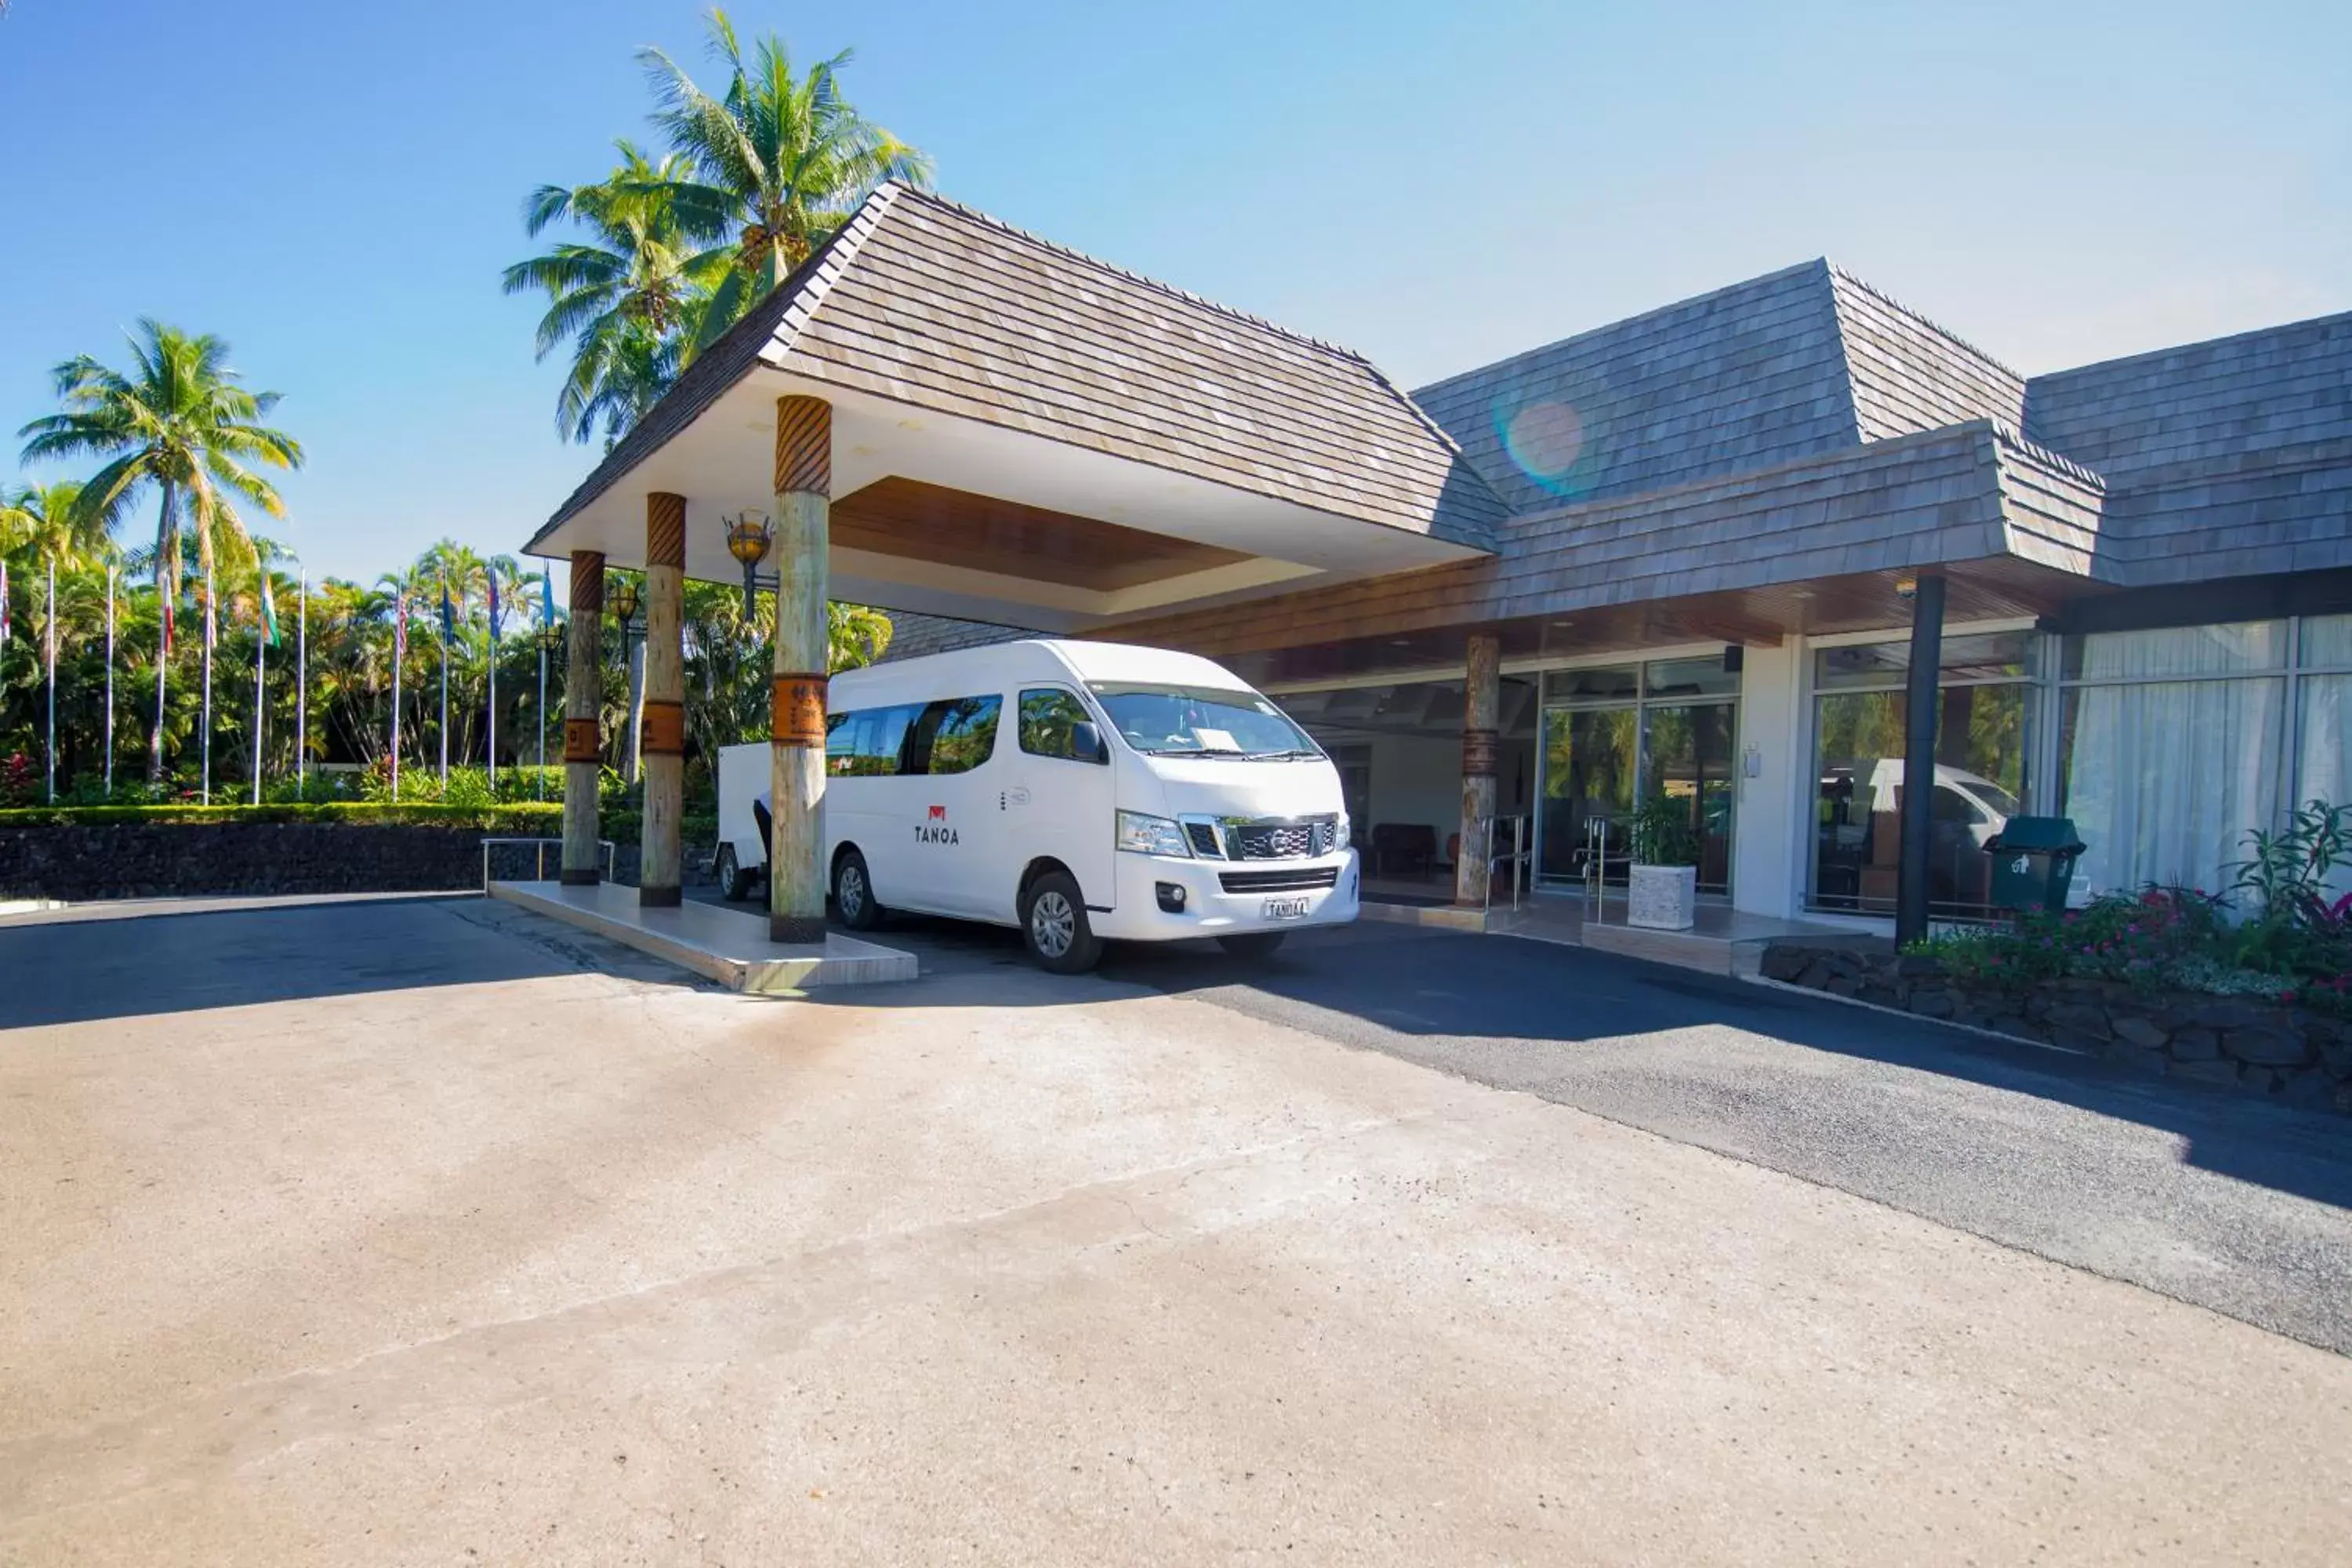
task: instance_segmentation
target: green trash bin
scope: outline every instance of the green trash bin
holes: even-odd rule
[[[2054,910],[2064,909],[2075,861],[2085,848],[2070,818],[2018,816],[2010,817],[1984,847],[1991,862],[1990,901],[1997,908],[2019,910]]]

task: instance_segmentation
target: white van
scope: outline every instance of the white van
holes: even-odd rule
[[[1148,941],[1213,937],[1241,956],[1269,953],[1292,927],[1347,923],[1358,915],[1359,875],[1338,773],[1320,748],[1272,702],[1220,666],[1191,654],[1109,643],[1028,639],[845,672],[830,682],[824,840],[835,911],[846,926],[866,930],[889,908],[1017,926],[1041,965],[1066,973],[1091,968],[1105,939]],[[753,803],[765,813],[770,747],[763,743],[723,749],[718,772],[721,836],[718,868],[730,898],[746,895],[767,850]]]

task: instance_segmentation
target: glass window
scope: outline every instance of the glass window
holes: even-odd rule
[[[1814,901],[1818,907],[1884,913],[1894,908],[1900,859],[1900,810],[1906,785],[1906,694],[1900,691],[1840,691],[1817,699]],[[2024,787],[2034,689],[2022,682],[1944,686],[1938,691],[1937,768],[1930,802],[1929,900],[1932,912],[1948,916],[1981,915],[1990,908],[1990,858],[1983,847],[2017,811]]]
[[[2076,687],[2065,692],[2062,757],[2063,814],[2073,819],[2086,847],[2074,882],[2088,892],[2132,889],[2149,882],[2218,889],[2230,879],[2223,868],[2242,858],[2245,832],[2273,823],[2277,810],[2284,682],[2277,679],[2138,682]],[[2143,645],[2134,665],[2153,663]]]
[[[2306,617],[2301,624],[2299,663],[2305,668],[2352,667],[2352,615]]]
[[[1939,653],[1939,681],[2020,679],[2034,675],[2036,633],[2018,631],[1942,637]],[[1906,640],[1822,648],[1816,651],[1814,682],[1817,690],[1851,689],[1899,687],[1908,679],[1909,647]]]
[[[1543,678],[1543,697],[1547,702],[1631,701],[1639,695],[1639,666],[1627,665],[1549,671]]]
[[[1024,752],[1049,757],[1079,761],[1073,737],[1076,724],[1092,722],[1085,705],[1071,692],[1057,688],[1023,690],[1019,696],[1019,746]]]
[[[2285,623],[2279,620],[2097,634],[2065,638],[2063,672],[2066,679],[2154,679],[2230,674],[2280,668],[2284,663]]]
[[[1651,700],[1677,700],[1701,696],[1738,696],[1740,686],[1740,675],[1724,670],[1720,654],[1710,657],[1654,661],[1646,665],[1644,696]]]
[[[1322,755],[1313,741],[1267,699],[1252,691],[1187,688],[1158,684],[1102,682],[1090,687],[1111,721],[1136,749],[1149,754],[1237,756],[1250,761]]]
[[[917,719],[907,747],[905,772],[938,775],[958,773],[974,769],[986,762],[992,752],[1002,699],[996,695],[985,695],[940,700],[927,705]]]
[[[827,716],[826,772],[831,776],[883,776],[898,773],[901,747],[908,725],[920,710],[913,704],[842,711]]]

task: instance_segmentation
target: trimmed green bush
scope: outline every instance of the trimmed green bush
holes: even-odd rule
[[[517,836],[558,837],[562,823],[560,803],[480,805],[349,802],[327,804],[179,805],[33,807],[0,810],[0,827],[137,824],[239,824],[299,823],[362,826],[412,826],[492,831]]]

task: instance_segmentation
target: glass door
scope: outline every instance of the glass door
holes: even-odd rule
[[[1537,871],[1544,879],[1584,881],[1597,852],[1602,881],[1622,886],[1630,863],[1629,820],[1640,800],[1660,794],[1686,804],[1701,843],[1698,888],[1716,894],[1728,891],[1736,807],[1737,726],[1739,676],[1716,656],[1553,671],[1544,676]]]
[[[1635,805],[1638,775],[1638,708],[1629,707],[1578,710],[1550,709],[1543,714],[1544,748],[1538,874],[1549,878],[1580,879],[1586,875],[1589,850],[1594,845],[1602,846],[1602,874],[1622,884],[1625,876],[1624,824]],[[1603,823],[1597,838],[1591,823]]]
[[[1654,705],[1644,709],[1643,789],[1646,795],[1663,795],[1685,807],[1700,842],[1697,887],[1702,891],[1725,892],[1728,886],[1734,791],[1736,705],[1726,702]]]

